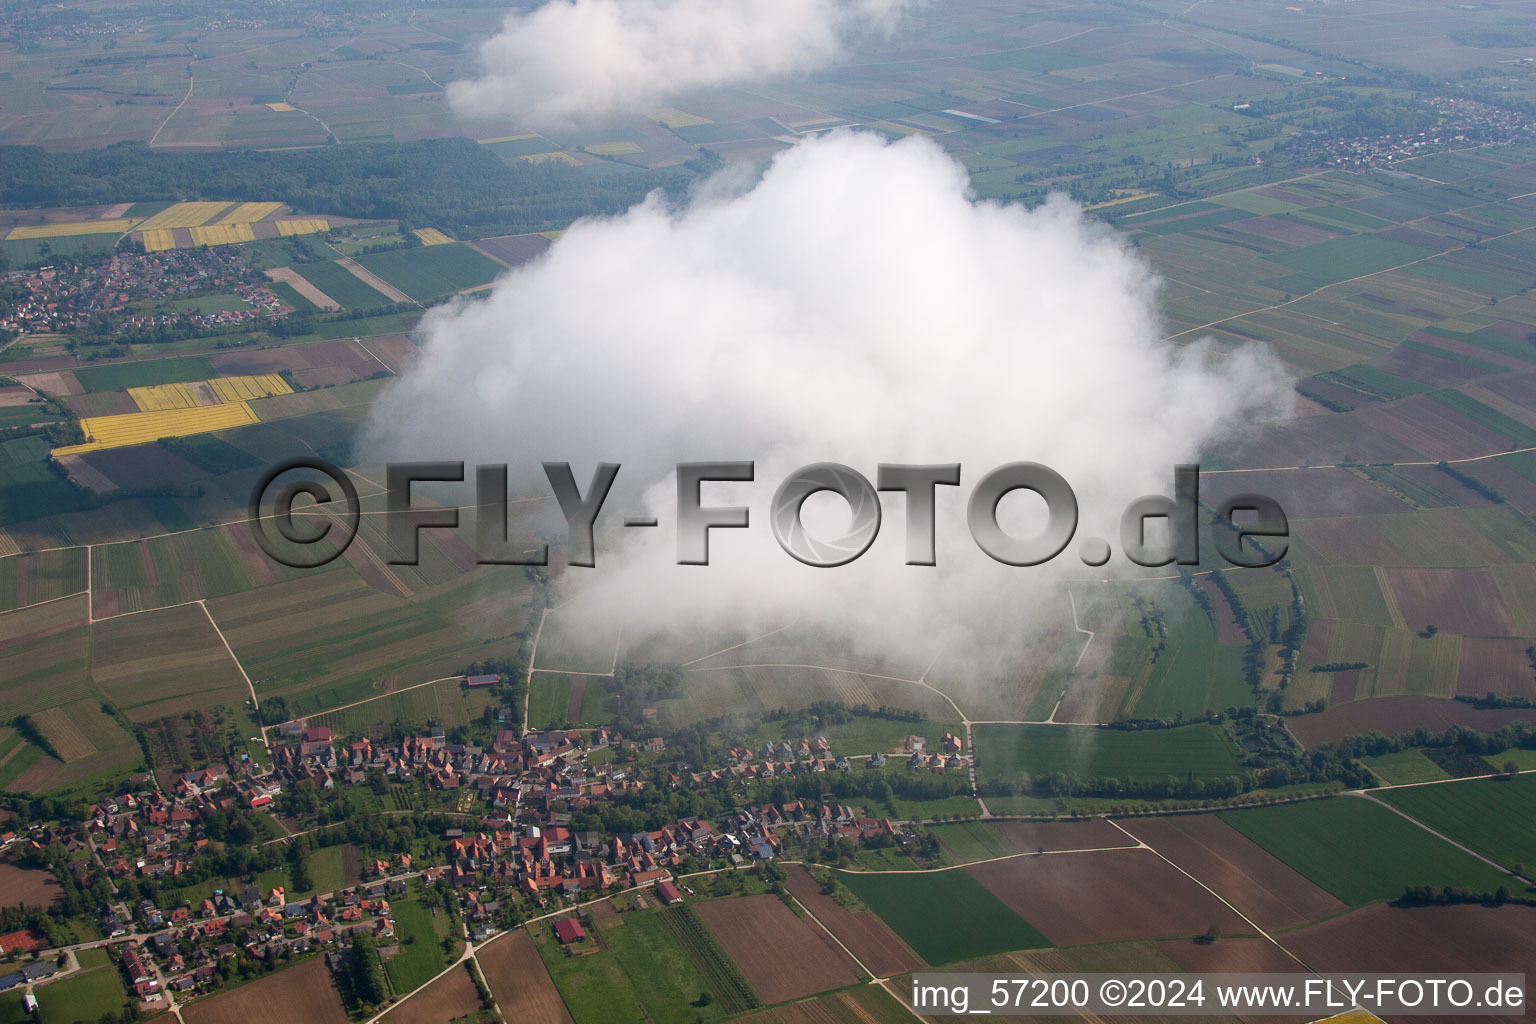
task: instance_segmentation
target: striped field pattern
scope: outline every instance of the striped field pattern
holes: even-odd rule
[[[173,230],[166,228],[145,230],[142,234],[142,241],[146,252],[164,251],[176,248]]]
[[[19,225],[12,228],[6,237],[11,240],[35,239],[105,233],[119,233],[129,230],[135,222],[130,219],[113,219],[50,224],[28,225]]]
[[[205,382],[179,383],[128,388],[128,392],[141,412],[162,412],[183,409],[191,409],[292,393],[292,389],[279,374],[262,374],[216,378]]]
[[[234,403],[292,393],[292,389],[279,374],[262,374],[260,375],[236,376],[211,379],[207,384],[223,403]]]
[[[83,418],[79,421],[87,437],[86,443],[55,448],[51,454],[55,457],[147,443],[166,437],[184,436],[258,423],[259,419],[246,402],[238,402],[158,412],[143,412]]]
[[[200,202],[179,202],[144,221],[139,226],[142,231],[196,227],[207,223],[233,205],[227,201]]]
[[[128,394],[141,412],[160,412],[194,408],[218,403],[211,400],[211,394],[205,389],[199,394],[194,385],[186,383],[129,387]]]
[[[221,217],[215,224],[220,225],[248,224],[263,220],[279,210],[284,205],[280,202],[246,202],[239,205]]]
[[[281,236],[289,236],[324,232],[329,230],[329,221],[325,218],[311,218],[307,219],[301,219],[279,220],[275,222]]]
[[[193,246],[232,244],[242,242],[254,241],[255,237],[250,223],[220,224],[189,228]]]

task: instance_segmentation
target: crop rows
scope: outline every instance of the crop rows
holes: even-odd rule
[[[740,972],[707,930],[691,906],[684,904],[661,912],[661,917],[668,930],[703,975],[712,990],[720,997],[722,1005],[730,1014],[741,1013],[759,1006],[760,1002]]]

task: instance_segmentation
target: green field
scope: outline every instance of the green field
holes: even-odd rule
[[[1325,283],[1343,281],[1414,261],[1430,254],[1428,249],[1373,235],[1356,235],[1317,243],[1287,252],[1264,257],[1270,261]]]
[[[1385,785],[1399,785],[1437,781],[1451,778],[1444,770],[1427,758],[1421,748],[1410,748],[1398,752],[1360,759]]]
[[[292,269],[327,295],[346,308],[371,308],[388,305],[392,301],[332,260],[293,264]]]
[[[568,703],[574,679],[569,675],[546,672],[539,672],[534,675],[529,691],[528,714],[529,727],[535,729],[551,728],[564,724],[567,720]]]
[[[1035,928],[1011,910],[962,869],[919,874],[840,872],[836,877],[932,966],[1016,950],[1048,947],[1051,943]]]
[[[929,831],[943,846],[953,863],[970,863],[1013,854],[1019,851],[1003,840],[987,822],[975,821],[932,826]]]
[[[1242,775],[1237,748],[1221,728],[1201,723],[1176,728],[1133,731],[1069,725],[978,725],[972,729],[978,762],[978,781],[1015,785],[1023,775],[1037,776],[1058,772],[1075,775],[1081,778],[1160,779],[1165,777],[1207,779]]]
[[[1140,587],[1165,614],[1168,627],[1167,645],[1154,664],[1132,708],[1122,709],[1137,717],[1173,719],[1177,714],[1192,719],[1209,710],[1222,711],[1228,708],[1252,706],[1255,700],[1243,674],[1243,647],[1219,643],[1216,627],[1208,614],[1196,604],[1187,590],[1172,583],[1162,586]],[[1136,639],[1138,633],[1127,633],[1126,640]]]
[[[1536,430],[1458,391],[1446,390],[1432,393],[1429,398],[1459,413],[1480,426],[1506,437],[1516,447],[1530,447],[1536,444]]]
[[[87,365],[75,371],[75,376],[88,391],[96,392],[117,390],[122,388],[208,380],[219,375],[207,358],[199,356],[177,356],[168,358],[140,360],[97,365]]]
[[[600,928],[589,920],[583,923],[590,937],[581,944],[583,955],[570,955],[553,939],[551,922],[543,921],[529,927],[540,953],[576,1024],[605,1024],[609,1022],[652,1021],[656,1024],[690,1024],[699,1020],[713,1022],[728,1015],[723,1000],[715,994],[707,1006],[693,1005],[701,993],[711,988],[656,911],[633,911],[604,921]]]
[[[397,993],[409,992],[425,984],[443,970],[446,964],[440,938],[447,934],[446,918],[440,910],[436,912],[415,900],[397,900],[391,902],[390,908],[401,952],[384,965],[392,986]]]
[[[504,269],[501,265],[462,243],[455,243],[398,250],[357,257],[357,262],[382,279],[418,301],[423,301],[489,283]]]
[[[33,435],[0,442],[0,525],[59,515],[82,508],[82,496],[48,460],[49,445],[44,437]]]
[[[1355,906],[1399,898],[1408,886],[1424,885],[1466,887],[1479,892],[1492,892],[1509,879],[1501,872],[1436,837],[1386,807],[1359,797],[1337,797],[1222,813],[1222,819],[1343,902]]]
[[[1418,786],[1382,792],[1379,797],[1418,821],[1514,871],[1515,865],[1536,866],[1536,774],[1527,773],[1512,779],[1478,779],[1448,784]],[[1491,760],[1502,765],[1503,758],[1495,756]]]

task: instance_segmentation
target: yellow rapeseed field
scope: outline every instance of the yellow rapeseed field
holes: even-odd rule
[[[155,412],[143,412],[83,418],[79,422],[87,437],[86,443],[55,448],[52,453],[55,457],[152,442],[161,438],[190,435],[256,423],[260,420],[245,402]]]
[[[297,108],[286,102],[278,102],[264,104],[271,110],[275,112],[286,112],[295,111]]]
[[[149,218],[139,225],[140,229],[146,231],[163,229],[188,228],[199,226],[207,223],[233,205],[229,202],[218,201],[214,202],[179,202]]]
[[[174,249],[176,245],[172,229],[163,228],[146,230],[142,234],[142,241],[146,252],[153,252]]]
[[[210,403],[201,401],[190,385],[185,383],[131,387],[126,390],[141,412],[159,412],[193,408]]]
[[[329,221],[325,218],[311,218],[307,219],[300,219],[280,220],[276,221],[280,235],[289,236],[323,232],[329,230]]]
[[[250,223],[220,224],[189,228],[193,246],[230,244],[256,240]]]
[[[142,412],[160,412],[209,406],[226,403],[233,403],[291,393],[292,389],[278,373],[217,378],[204,382],[129,387],[127,392]]]
[[[37,239],[103,233],[120,233],[128,230],[135,224],[134,219],[120,219],[32,225],[20,225],[13,227],[7,236],[7,240]]]
[[[278,395],[291,394],[292,390],[285,380],[278,374],[263,374],[259,375],[236,376],[213,379],[207,382],[210,387],[223,403],[234,403]]]
[[[421,229],[414,229],[413,233],[427,246],[453,243],[453,239],[435,228],[423,228]]]
[[[277,211],[284,205],[280,202],[246,202],[240,204],[220,218],[215,224],[222,225],[230,225],[242,223],[253,223],[264,219]]]

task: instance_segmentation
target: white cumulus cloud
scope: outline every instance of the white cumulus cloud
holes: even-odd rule
[[[617,113],[647,111],[673,95],[695,88],[771,78],[814,70],[836,60],[850,35],[888,30],[902,11],[916,0],[552,0],[530,13],[509,13],[500,31],[480,46],[478,77],[449,83],[448,95],[456,111],[471,117],[508,116],[527,126],[562,126],[599,120]]]
[[[569,460],[583,489],[599,460],[624,466],[599,523],[596,569],[569,569],[560,585],[585,595],[583,605],[641,632],[724,620],[744,630],[802,619],[875,644],[1019,635],[1047,603],[1060,607],[1059,579],[1085,575],[1077,543],[1095,535],[1112,541],[1115,567],[1132,569],[1119,552],[1119,512],[1138,495],[1171,492],[1172,468],[1215,439],[1286,414],[1291,396],[1280,366],[1262,346],[1223,353],[1199,343],[1176,348],[1161,340],[1156,280],[1142,259],[1063,196],[1034,209],[974,200],[963,168],[930,141],[842,133],[803,142],[777,156],[758,180],[715,183],[678,207],[655,196],[620,216],[578,222],[541,258],[501,277],[487,299],[439,307],[423,319],[421,358],[381,394],[365,436],[372,460],[437,458],[509,464],[518,494],[550,494],[539,463]],[[864,557],[837,569],[807,568],[779,549],[768,527],[768,497],[789,471],[822,460],[845,463],[874,481],[878,463],[962,463],[961,486],[939,488],[937,567],[906,566],[903,498],[886,495],[884,528]],[[977,549],[964,522],[965,498],[987,470],[1020,459],[1044,463],[1072,484],[1083,512],[1077,538],[1056,561],[1032,569],[1002,566]],[[706,485],[704,504],[749,506],[751,529],[713,531],[710,567],[675,565],[675,462],[754,459],[757,482]],[[1025,536],[1041,521],[1026,492],[1004,500],[1005,526]],[[662,520],[660,530],[621,530],[621,517],[648,512]],[[836,505],[807,521],[835,534]]]

